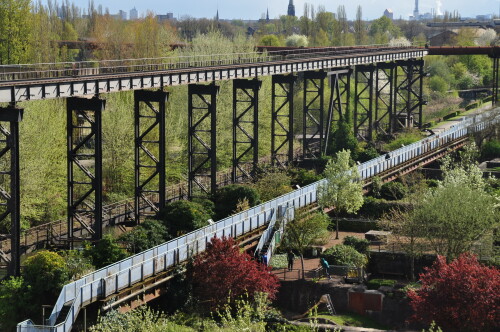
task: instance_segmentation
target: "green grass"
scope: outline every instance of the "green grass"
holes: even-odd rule
[[[396,281],[391,279],[372,279],[366,283],[368,289],[372,290],[376,290],[380,287],[383,286],[387,286],[392,287],[395,285]]]
[[[371,318],[360,315],[353,313],[334,315],[334,316],[326,314],[321,313],[316,316],[317,317],[331,320],[340,325],[345,326],[360,327],[378,329],[387,331],[388,327],[378,323]]]
[[[423,138],[422,133],[421,135],[419,131],[409,131],[399,134],[396,139],[391,142],[384,145],[384,150],[388,151],[392,151],[402,147],[402,144],[406,146],[418,141],[422,139]]]

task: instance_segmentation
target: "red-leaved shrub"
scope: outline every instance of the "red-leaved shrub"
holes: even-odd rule
[[[445,257],[439,256],[433,266],[425,270],[427,271],[419,276],[423,285],[420,289],[408,292],[410,303],[414,311],[413,319],[428,324],[433,321],[445,331],[489,331],[500,326],[500,273],[498,269],[485,266],[479,263],[474,255],[468,254],[463,254],[449,264]]]
[[[228,302],[229,296],[233,299],[247,294],[251,299],[257,291],[267,293],[269,299],[274,299],[279,285],[278,278],[270,272],[270,268],[253,260],[251,256],[241,252],[232,238],[213,238],[207,246],[207,250],[196,256],[193,263],[188,272],[193,284],[193,295],[208,309],[213,310]]]

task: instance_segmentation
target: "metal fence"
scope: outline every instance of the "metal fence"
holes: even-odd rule
[[[46,322],[48,326],[35,326],[31,320],[27,320],[18,324],[17,331],[37,331],[65,332],[70,330],[83,304],[88,304],[109,296],[136,283],[166,270],[200,252],[204,251],[207,243],[214,237],[230,236],[235,237],[240,236],[268,223],[275,222],[278,211],[287,207],[300,208],[316,202],[318,186],[324,184],[327,180],[321,180],[302,188],[294,191],[220,221],[178,238],[138,254],[94,272],[78,280],[64,286],[49,318]],[[410,160],[424,153],[479,130],[483,130],[492,124],[500,122],[499,109],[471,117],[463,121],[438,135],[433,135],[410,145],[391,152],[389,158],[382,156],[364,163],[358,166],[360,179],[364,180],[388,169]],[[55,326],[56,320],[64,305],[71,302],[71,309],[63,322]]]

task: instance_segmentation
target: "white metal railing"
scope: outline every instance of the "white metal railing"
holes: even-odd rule
[[[35,331],[68,332],[75,321],[81,306],[109,296],[127,287],[166,270],[174,265],[186,260],[195,254],[204,251],[207,243],[215,236],[219,237],[228,236],[235,237],[240,236],[266,224],[275,222],[277,215],[274,211],[279,211],[287,206],[298,208],[314,203],[317,199],[317,188],[327,180],[321,180],[314,183],[222,220],[214,224],[200,229],[140,253],[91,273],[78,280],[64,286],[47,322],[48,326],[35,326],[31,320],[27,320],[18,324],[17,331]],[[419,141],[391,152],[389,158],[382,156],[366,162],[358,166],[361,180],[369,178],[429,151],[444,145],[454,140],[484,129],[493,123],[500,123],[499,108],[492,111],[470,117],[440,134],[430,136]],[[56,319],[65,303],[72,303],[68,315],[62,323],[55,325]]]

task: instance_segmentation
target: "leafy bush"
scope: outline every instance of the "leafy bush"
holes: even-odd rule
[[[120,247],[118,243],[115,240],[110,234],[106,234],[104,237],[93,246],[89,243],[85,243],[84,255],[92,260],[92,264],[98,269],[106,266],[121,260],[127,257],[126,251]]]
[[[260,178],[251,186],[256,190],[261,201],[265,202],[285,194],[292,191],[291,184],[291,179],[285,172],[273,170],[262,175],[261,174]]]
[[[30,303],[29,294],[31,288],[26,283],[22,277],[11,277],[11,278],[4,280],[0,283],[0,329],[3,331],[14,331],[17,323],[27,318],[28,311],[26,306]]]
[[[378,230],[379,226],[377,221],[360,221],[340,219],[339,222],[339,229],[345,232],[350,232],[365,233],[371,230]],[[335,229],[335,224],[331,223],[329,227],[331,230]]]
[[[378,152],[375,148],[371,147],[368,147],[359,153],[358,156],[356,160],[362,163],[373,159],[379,157],[379,153]]]
[[[404,198],[408,193],[408,188],[401,183],[399,182],[391,181],[393,182],[389,182],[382,185],[380,195],[381,193],[382,198],[384,198],[388,200],[399,200]]]
[[[479,263],[476,257],[470,254],[463,254],[448,264],[445,257],[439,256],[431,268],[427,268],[425,273],[420,275],[422,285],[421,289],[407,292],[414,314],[413,319],[429,325],[433,320],[446,331],[495,331],[499,326],[499,319],[498,304],[500,300],[500,271],[495,268],[489,268]]]
[[[363,254],[367,255],[369,247],[370,243],[368,240],[355,237],[356,236],[346,236],[343,241],[344,245],[353,247],[357,251],[362,254]]]
[[[367,263],[367,257],[354,249],[353,247],[345,245],[337,245],[328,249],[321,254],[322,257],[325,258],[330,265],[336,265],[356,267],[364,267]]]
[[[188,269],[187,275],[193,284],[193,293],[200,303],[208,309],[213,310],[219,308],[230,300],[238,299],[242,296],[246,295],[253,298],[257,292],[263,292],[267,293],[270,299],[274,299],[279,285],[278,279],[274,274],[270,273],[270,267],[260,264],[247,254],[240,251],[233,238],[213,238],[205,251],[195,257],[193,263]]]
[[[83,252],[79,250],[70,250],[66,251],[63,251],[60,253],[64,260],[69,277],[73,280],[76,280],[87,274],[91,272],[95,269],[90,258],[85,256]]]
[[[412,130],[408,130],[398,135],[396,139],[389,143],[384,145],[384,150],[391,151],[401,148],[404,144],[404,146],[409,145],[418,141],[423,137],[419,131]]]
[[[364,197],[364,204],[358,212],[358,214],[364,217],[373,219],[377,219],[381,218],[384,214],[388,213],[392,209],[397,208],[402,205],[406,206],[406,204],[401,202],[393,201],[388,201],[384,199],[378,199],[371,197]]]
[[[288,39],[285,41],[286,46],[293,47],[307,47],[308,45],[308,40],[307,36],[303,35],[294,34],[286,38]]]
[[[22,274],[25,282],[31,286],[31,294],[35,302],[43,301],[47,303],[51,303],[56,300],[60,290],[69,279],[68,271],[65,263],[63,257],[54,252],[43,250],[38,252],[34,255],[26,259]]]
[[[441,94],[442,94],[446,93],[449,88],[449,85],[442,77],[438,76],[434,76],[432,77],[431,77],[429,82],[429,86],[432,91],[438,92]]]
[[[332,155],[340,151],[345,150],[350,150],[352,159],[356,160],[358,151],[358,141],[354,135],[353,130],[351,125],[345,121],[337,121],[337,128],[335,128],[335,131],[332,136],[332,143],[330,146],[328,153]]]
[[[212,215],[199,203],[182,200],[179,200],[166,205],[165,209],[159,213],[158,218],[167,228],[169,234],[173,236],[178,236],[195,230],[208,225],[208,220],[212,218]]]
[[[318,181],[322,179],[322,176],[317,174],[316,173],[315,171],[303,169],[301,168],[293,168],[288,171],[288,172],[291,177],[292,186],[293,185],[298,185],[301,187],[305,186]]]
[[[396,280],[386,279],[370,279],[366,284],[369,290],[378,290],[381,286],[385,286],[392,287],[396,284]]]
[[[167,241],[172,238],[168,233],[166,226],[161,221],[157,220],[146,220],[145,222],[136,227],[130,232],[124,234],[120,236],[119,240],[126,243],[128,251],[132,253],[138,253],[158,245]]]
[[[221,188],[217,191],[214,198],[215,206],[215,212],[218,220],[222,219],[233,214],[237,207],[238,203],[243,202],[246,198],[250,207],[254,206],[260,203],[260,198],[257,190],[249,186],[233,184]]]
[[[481,149],[481,159],[484,160],[490,160],[496,158],[500,158],[500,141],[494,140],[490,140],[492,141],[489,141],[484,144],[483,145]]]

